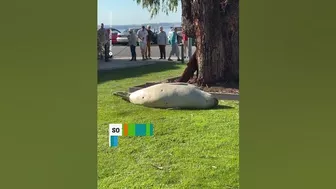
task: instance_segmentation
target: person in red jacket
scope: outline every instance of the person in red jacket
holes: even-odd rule
[[[184,53],[185,57],[184,55],[185,58],[187,54],[188,44],[188,38],[184,31],[182,29],[182,39],[183,43]]]

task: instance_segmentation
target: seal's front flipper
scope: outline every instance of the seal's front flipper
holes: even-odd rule
[[[128,101],[129,103],[130,100],[129,99],[130,93],[125,92],[121,92],[117,91],[119,92],[114,92],[113,95],[121,97],[122,99]]]

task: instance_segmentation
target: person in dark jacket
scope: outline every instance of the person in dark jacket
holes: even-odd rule
[[[159,45],[160,55],[160,59],[166,59],[166,46],[168,43],[167,39],[167,35],[165,31],[164,32],[162,25],[160,28],[160,31],[157,36],[157,44]]]
[[[151,59],[151,43],[153,36],[153,32],[151,30],[151,26],[148,25],[147,28],[147,34],[148,32],[147,38],[147,42],[146,55],[146,59]]]
[[[132,29],[129,29],[130,36],[129,37],[129,44],[131,52],[131,55],[132,57],[130,61],[136,61],[136,51],[137,41],[137,37],[135,33]]]

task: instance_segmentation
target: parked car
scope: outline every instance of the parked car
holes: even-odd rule
[[[127,45],[128,43],[129,38],[130,34],[129,33],[129,29],[126,30],[118,34],[117,39],[117,43],[119,44],[123,44]],[[158,43],[157,42],[157,32],[153,32],[153,38],[151,43],[154,44]],[[135,34],[141,29],[139,28],[131,28]],[[137,45],[139,45],[139,42],[137,42]]]
[[[114,28],[110,28],[111,32],[112,30],[111,34],[111,38],[112,44],[117,44],[117,38],[119,33],[122,33],[120,31]]]
[[[129,41],[129,35],[130,37],[129,30],[129,29],[126,30],[118,34],[117,39],[117,43],[119,44],[123,44],[127,45]],[[138,33],[136,32],[140,29],[138,28],[132,28],[130,29],[134,31],[132,32]]]
[[[174,27],[171,29],[172,30],[168,32],[168,43],[171,44],[171,38],[174,31],[173,28],[177,28],[177,33],[179,37],[178,38],[178,43],[182,43],[182,26],[177,26],[179,27]]]

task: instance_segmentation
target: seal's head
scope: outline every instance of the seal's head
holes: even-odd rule
[[[219,104],[219,102],[217,98],[212,95],[210,95],[207,99],[209,100],[206,100],[207,104],[206,106],[208,110],[209,109],[216,108]]]

